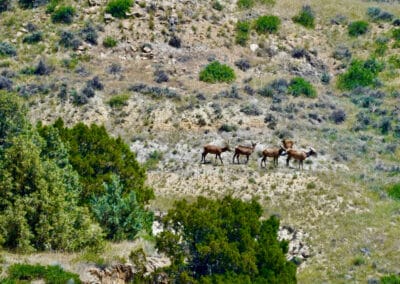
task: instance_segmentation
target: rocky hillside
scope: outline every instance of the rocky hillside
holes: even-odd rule
[[[136,1],[120,16],[109,10],[109,4],[104,0],[74,1],[26,1],[0,0],[0,88],[17,93],[28,102],[32,122],[50,123],[61,116],[69,126],[78,122],[104,124],[111,133],[124,139],[137,154],[138,160],[148,167],[148,182],[155,190],[156,198],[149,206],[156,211],[165,212],[177,198],[193,199],[199,195],[218,197],[228,194],[247,200],[256,197],[265,207],[265,217],[275,213],[281,217],[282,231],[280,236],[291,240],[290,255],[299,264],[298,281],[304,284],[316,279],[322,282],[362,282],[392,273],[400,273],[398,228],[400,204],[388,197],[386,187],[399,182],[400,138],[400,4],[393,1],[295,1]],[[307,159],[301,172],[293,161],[288,168],[282,156],[276,169],[270,161],[266,168],[259,167],[263,148],[278,146],[283,138],[293,138],[297,149],[315,148],[319,156]],[[210,153],[205,164],[200,164],[202,148],[206,143],[235,145],[258,142],[248,164],[232,164],[232,152],[222,153],[223,166]],[[199,73],[214,60],[227,65],[234,70],[234,79],[227,82],[210,83],[199,80]],[[280,20],[276,30],[260,30],[257,20],[264,15],[275,16]],[[309,11],[314,20],[313,25],[305,26],[296,19],[303,11]],[[295,78],[301,78],[308,84],[305,91],[295,92]],[[356,35],[351,34],[351,24],[360,20],[367,24],[366,30],[356,26]],[[60,21],[56,16],[61,7],[70,7],[72,12],[63,14]],[[239,23],[249,23],[243,40]],[[311,87],[317,95],[306,95]]]

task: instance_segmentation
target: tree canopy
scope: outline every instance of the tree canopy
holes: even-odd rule
[[[262,209],[257,201],[245,202],[228,196],[220,200],[211,200],[200,196],[195,203],[191,204],[184,200],[176,202],[174,209],[170,210],[163,221],[166,228],[157,238],[157,246],[159,250],[167,254],[172,260],[172,264],[167,270],[172,278],[178,281],[190,283],[296,283],[296,268],[294,264],[286,260],[285,255],[288,249],[288,243],[284,241],[278,241],[277,234],[279,227],[279,219],[273,216],[266,220],[261,221]]]

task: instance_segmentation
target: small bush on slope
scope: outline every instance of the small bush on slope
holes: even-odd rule
[[[234,81],[235,77],[236,77],[233,69],[227,65],[221,63],[217,61],[214,61],[206,66],[200,73],[199,77],[200,81],[209,82],[207,83],[226,82],[230,82]]]
[[[126,16],[126,12],[128,12],[133,3],[133,1],[131,0],[110,0],[112,1],[108,2],[106,9],[106,13],[110,13],[113,17],[120,18],[125,18]]]
[[[315,16],[310,6],[306,5],[307,6],[303,6],[302,9],[299,14],[293,17],[293,21],[307,28],[309,28],[313,29],[315,26]]]

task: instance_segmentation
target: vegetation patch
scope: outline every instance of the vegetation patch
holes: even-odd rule
[[[81,283],[78,275],[74,273],[64,271],[60,266],[44,266],[40,265],[18,264],[12,264],[8,269],[8,278],[0,280],[3,283],[27,283],[26,281],[30,282],[35,280],[39,280],[43,279],[47,283]]]
[[[75,8],[71,6],[60,6],[52,13],[51,18],[53,23],[63,23],[68,24],[72,23],[73,19],[73,17],[75,14]]]
[[[315,15],[312,9],[309,5],[304,5],[298,15],[294,16],[292,19],[294,22],[299,24],[307,28],[313,29],[314,27],[315,29]]]
[[[375,59],[370,59],[365,61],[357,60],[353,60],[350,65],[350,66],[346,72],[338,76],[338,88],[345,90],[350,90],[354,89],[358,87],[372,86],[376,86],[378,83],[376,79],[377,75],[384,69],[384,65]]]
[[[165,270],[171,278],[186,283],[296,283],[296,265],[286,259],[285,255],[288,251],[288,241],[278,241],[279,218],[273,216],[266,220],[260,220],[263,211],[261,205],[255,201],[246,202],[230,197],[226,197],[221,200],[213,200],[198,196],[197,202],[190,204],[185,200],[176,202],[174,207],[163,220],[165,229],[157,238],[157,248],[168,256],[173,264]]]
[[[246,45],[249,38],[249,34],[251,27],[249,22],[245,21],[238,21],[236,25],[236,37],[235,39],[236,43],[242,46],[244,46]]]
[[[200,81],[203,81],[209,83],[226,82],[230,82],[234,81],[236,77],[233,69],[227,65],[221,63],[217,61],[214,61],[206,66],[200,73],[199,76]]]
[[[42,32],[38,31],[36,32],[31,33],[33,34],[28,35],[23,38],[23,43],[34,44],[39,42],[42,41],[43,37],[43,36]]]
[[[353,21],[355,22],[351,22],[348,26],[348,34],[352,37],[357,37],[364,34],[368,31],[369,26],[368,22],[364,21]]]
[[[108,2],[105,12],[110,14],[114,17],[119,18],[126,18],[126,14],[129,10],[130,8],[133,4],[133,0],[110,0],[112,1]]]
[[[291,80],[291,81],[288,88],[288,92],[292,95],[297,97],[298,96],[302,95],[310,98],[314,98],[317,97],[317,92],[313,85],[311,83],[300,77],[296,77]]]
[[[112,37],[110,36],[108,36],[104,38],[103,42],[103,46],[107,48],[112,48],[116,46],[117,46],[118,41]]]
[[[400,183],[399,183],[391,185],[387,188],[387,192],[390,197],[396,200],[400,201]]]
[[[125,94],[121,94],[123,95],[117,95],[112,97],[108,102],[109,106],[113,108],[120,108],[128,105],[129,95]]]
[[[9,57],[16,56],[17,52],[16,53],[16,48],[12,45],[6,42],[0,42],[0,57]]]
[[[394,17],[394,15],[388,12],[382,10],[378,7],[369,7],[366,14],[367,14],[369,18],[373,21],[392,21]]]
[[[271,15],[265,15],[267,16],[262,16],[257,19],[254,24],[254,27],[257,32],[257,33],[262,34],[271,33],[275,33],[277,32],[281,22],[279,18],[279,17]]]

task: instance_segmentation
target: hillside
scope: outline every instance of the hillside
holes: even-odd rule
[[[222,197],[228,194],[244,200],[256,199],[262,204],[265,218],[277,214],[281,221],[281,237],[290,238],[290,257],[295,257],[298,265],[297,278],[299,283],[365,283],[389,274],[400,274],[400,242],[399,237],[400,203],[388,194],[387,188],[400,182],[400,6],[398,1],[319,1],[224,1],[136,1],[121,18],[110,16],[105,0],[73,1],[68,0],[30,1],[0,0],[0,89],[16,93],[27,103],[32,124],[40,122],[48,126],[61,116],[68,127],[80,122],[102,124],[115,137],[120,136],[136,154],[138,161],[147,168],[147,184],[153,188],[156,196],[148,207],[161,215],[171,208],[174,201],[184,198],[194,200],[197,196]],[[263,148],[279,146],[284,138],[294,139],[296,149],[315,148],[318,155],[305,160],[304,170],[298,170],[298,164],[292,161],[286,168],[286,157],[281,157],[276,169],[269,158],[266,168],[259,167]],[[232,164],[232,152],[222,153],[223,166],[210,153],[205,164],[200,163],[204,144],[222,145],[227,142],[233,150],[237,144],[257,144],[248,164]],[[214,60],[233,68],[235,79],[212,83],[200,80],[200,73]],[[39,260],[48,265],[55,258],[69,269],[82,274],[82,267],[72,262],[76,255],[47,255]],[[118,244],[102,256],[110,262],[127,258],[126,251],[138,244]],[[315,21],[313,26],[306,27],[293,20],[306,4]],[[265,15],[275,16],[280,20],[275,30],[262,30],[256,20]],[[54,16],[61,6],[74,8],[72,15],[58,21]],[[366,21],[366,31],[357,30],[355,35],[349,34],[349,26],[356,21]],[[12,263],[26,256],[5,252],[4,263]],[[147,252],[155,254],[153,244],[145,244]],[[253,2],[253,8],[237,7],[246,2]],[[305,79],[299,84],[305,89],[297,90],[296,78]],[[239,27],[239,23],[247,23],[248,28]],[[23,8],[25,2],[34,7]]]

